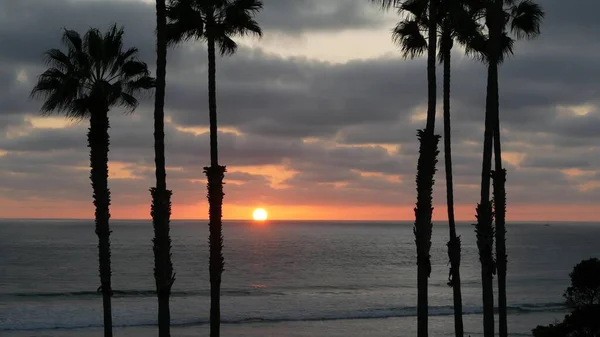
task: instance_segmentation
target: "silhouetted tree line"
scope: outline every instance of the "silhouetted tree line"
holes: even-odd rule
[[[154,230],[153,248],[155,261],[154,272],[158,302],[159,337],[170,337],[170,320],[169,299],[175,276],[171,259],[170,221],[172,192],[167,189],[166,174],[164,119],[167,56],[168,46],[178,45],[192,39],[206,42],[208,54],[208,97],[210,128],[210,166],[203,168],[207,178],[207,195],[209,207],[209,269],[211,292],[210,319],[210,336],[220,336],[220,285],[224,267],[222,223],[223,185],[226,167],[219,164],[217,131],[216,64],[217,55],[233,55],[238,49],[233,37],[249,35],[263,36],[255,17],[263,6],[262,0],[169,0],[156,0],[156,78],[151,77],[146,64],[137,59],[137,49],[123,47],[123,29],[114,25],[104,34],[96,29],[89,29],[82,37],[77,31],[65,30],[62,41],[66,50],[52,49],[46,52],[47,71],[40,75],[31,95],[45,99],[41,109],[44,114],[59,113],[76,120],[89,120],[88,145],[90,149],[90,170],[99,254],[100,289],[103,296],[105,337],[112,336],[109,205],[111,195],[108,187],[109,109],[118,108],[131,112],[139,105],[136,96],[146,90],[154,89],[154,139],[156,186],[149,189],[152,197],[151,212]],[[494,337],[493,275],[498,274],[499,336],[508,337],[506,286],[507,257],[505,241],[506,188],[506,171],[502,165],[498,70],[501,63],[513,53],[514,39],[534,38],[540,34],[540,24],[544,14],[540,6],[531,0],[368,0],[388,9],[395,9],[402,18],[393,30],[393,39],[399,46],[404,56],[413,58],[426,53],[428,102],[425,128],[417,131],[419,143],[419,158],[417,163],[415,220],[414,229],[417,257],[418,310],[418,337],[428,337],[428,281],[431,271],[430,257],[433,207],[432,198],[440,137],[435,131],[437,93],[436,68],[437,61],[443,64],[443,118],[444,158],[449,228],[448,255],[450,263],[449,284],[453,288],[455,336],[463,337],[462,306],[460,276],[461,242],[455,226],[451,146],[450,90],[451,86],[451,57],[454,44],[460,45],[466,54],[488,65],[480,201],[476,208],[476,233],[481,267],[484,337]],[[580,318],[576,311],[570,316],[572,321]],[[579,295],[575,292],[567,298],[577,299]],[[495,160],[492,170],[492,154]]]
[[[600,261],[597,257],[582,261],[576,265],[570,274],[571,284],[564,293],[564,297],[572,312],[564,317],[563,322],[558,322],[545,326],[539,326],[532,330],[534,337],[596,337],[600,336]]]

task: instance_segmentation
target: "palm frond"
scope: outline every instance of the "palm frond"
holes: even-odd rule
[[[60,69],[52,68],[47,70],[38,77],[38,81],[32,90],[30,94],[30,98],[44,98],[50,95],[61,86],[67,76]]]
[[[45,101],[41,108],[42,113],[49,115],[56,113],[64,113],[67,117],[74,118],[85,118],[85,109],[81,110],[79,105],[77,106],[73,105],[78,98],[79,88],[79,82],[77,78],[66,76],[62,78],[57,77],[53,74],[49,76],[49,72],[45,72],[39,77],[38,82],[32,91],[31,96],[43,98]]]
[[[124,31],[122,27],[118,28],[116,24],[111,26],[105,34],[103,44],[103,50],[102,67],[104,73],[108,72],[109,74],[112,73],[113,68],[117,61],[119,61],[120,57],[123,53],[123,39]]]
[[[195,3],[196,0],[177,0],[171,2],[170,6],[167,9],[167,17],[169,21],[167,25],[167,38],[169,45],[173,45],[192,39],[203,39],[205,32],[205,20],[202,12]]]
[[[156,87],[156,79],[150,76],[143,76],[133,81],[131,81],[127,83],[128,87],[126,91],[129,92],[133,93],[138,92],[142,90],[147,90],[152,89]]]
[[[138,49],[134,47],[132,47],[124,52],[120,52],[115,58],[114,60],[111,68],[109,74],[112,77],[116,75],[127,60],[131,58],[138,53]]]
[[[428,15],[429,1],[437,1],[435,0],[406,0],[402,2],[398,9],[399,13],[408,13],[414,17],[418,21],[424,22],[428,20]]]
[[[219,47],[221,55],[234,55],[237,50],[238,46],[236,42],[227,35],[225,34],[221,34],[217,40]]]
[[[405,20],[397,24],[392,33],[392,36],[395,43],[400,46],[403,56],[413,58],[420,56],[427,50],[427,41],[425,37],[421,32],[418,22],[411,20]]]
[[[132,112],[139,104],[138,100],[132,95],[128,94],[129,93],[122,92],[119,98],[118,103],[119,105],[125,107],[128,111],[126,112]]]
[[[545,14],[540,5],[528,0],[524,0],[515,5],[511,9],[511,14],[512,18],[511,25],[511,30],[515,36],[519,39],[525,38],[530,39],[537,37],[540,33],[540,28],[541,22],[545,15]]]
[[[263,9],[264,5],[262,0],[234,0],[225,7],[228,9],[235,9],[239,11],[244,11],[253,17],[255,15]]]
[[[479,31],[474,34],[463,37],[465,42],[464,44],[465,50],[465,54],[481,62],[487,62],[489,59],[488,50],[489,52],[489,41],[487,37],[481,32]]]
[[[258,24],[254,19],[255,14],[263,8],[263,4],[262,1],[256,0],[235,0],[223,9],[223,20],[218,24],[223,27],[222,32],[228,35],[237,35],[241,36],[250,35],[262,36],[262,31]]]
[[[148,76],[149,72],[147,64],[136,59],[131,59],[123,63],[121,67],[121,78],[128,80],[128,79],[135,78],[143,76]]]
[[[71,58],[60,50],[58,49],[51,49],[45,52],[46,61],[45,59],[46,65],[66,72],[71,71],[74,67],[74,65]]]
[[[101,32],[97,29],[93,28],[88,30],[84,37],[84,42],[83,44],[85,51],[89,56],[98,71],[100,69],[100,65],[102,64],[104,44],[104,40]]]
[[[94,87],[92,97],[97,98],[97,104],[102,104],[109,107],[115,105],[119,105],[120,96],[123,91],[123,81],[119,81],[111,82],[105,80],[101,80],[94,83]]]
[[[499,56],[498,62],[501,63],[508,57],[514,54],[514,39],[512,39],[506,32],[501,36],[500,41],[500,47],[501,52]]]
[[[130,86],[130,83],[119,81],[112,83],[104,83],[104,87],[106,99],[110,105],[120,106],[125,108],[125,113],[130,113],[134,111],[137,107],[139,105],[138,100],[133,96],[134,92],[128,89],[127,87]]]
[[[92,73],[93,60],[89,57],[91,56],[83,50],[79,51],[70,51],[69,58],[71,59],[75,66],[76,71],[83,77],[91,77]]]
[[[68,30],[66,28],[63,34],[62,41],[67,47],[69,51],[70,50],[80,52],[82,51],[83,46],[81,37],[78,32],[77,32],[73,30]]]
[[[450,24],[452,28],[453,38],[455,38],[459,44],[464,45],[468,44],[471,39],[472,38],[480,33],[482,29],[482,25],[477,21],[477,13],[473,11],[469,8],[461,7],[453,8],[450,17],[449,15]]]

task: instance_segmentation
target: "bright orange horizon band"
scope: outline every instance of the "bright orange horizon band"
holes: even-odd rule
[[[264,208],[268,213],[268,220],[334,220],[349,221],[353,220],[362,221],[414,221],[414,215],[413,206],[358,206],[354,207],[324,206],[252,205],[250,206],[225,204],[223,208],[224,220],[252,220],[253,211],[258,208]],[[46,203],[35,199],[25,203],[6,200],[0,203],[0,218],[9,219],[93,219],[93,207],[90,201],[81,201],[73,203]],[[544,222],[561,221],[600,222],[600,216],[595,205],[567,205],[512,205],[508,207],[507,221],[537,221]],[[149,205],[143,204],[132,206],[120,206],[116,203],[111,209],[111,218],[115,220],[145,220],[150,219]],[[196,205],[173,205],[172,220],[206,220],[203,215],[208,213],[206,204]],[[456,210],[456,221],[475,221],[474,205],[457,205]],[[445,221],[447,217],[445,206],[442,205],[435,207],[433,221]]]

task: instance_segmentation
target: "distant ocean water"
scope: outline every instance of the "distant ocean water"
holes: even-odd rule
[[[280,336],[284,337],[383,336],[411,335],[416,329],[416,273],[414,238],[411,224],[406,222],[285,222],[271,221],[261,225],[240,221],[225,223],[225,271],[223,277],[222,315],[224,336]],[[1,220],[0,225],[0,336],[100,336],[102,321],[101,297],[95,292],[99,285],[96,240],[92,221],[68,220]],[[509,326],[512,335],[528,335],[537,324],[546,324],[565,315],[561,294],[569,283],[568,274],[577,261],[599,255],[600,224],[564,223],[510,223],[508,227],[509,274],[508,279]],[[118,336],[155,336],[156,311],[151,240],[153,233],[150,221],[112,221],[113,311],[115,329]],[[191,336],[207,333],[209,303],[207,232],[206,221],[174,221],[172,225],[173,261],[176,273],[172,302],[173,336]],[[452,290],[446,285],[448,274],[446,246],[447,228],[443,222],[435,222],[432,252],[433,273],[430,282],[430,324],[432,335],[453,335]],[[461,269],[466,335],[477,336],[481,331],[481,307],[480,272],[473,225],[461,224],[457,228],[462,238],[462,258]]]

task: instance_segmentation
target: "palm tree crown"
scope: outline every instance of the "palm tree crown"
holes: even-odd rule
[[[534,39],[540,35],[540,26],[545,14],[540,5],[530,0],[476,0],[472,2],[472,10],[477,13],[478,20],[485,20],[483,27],[477,34],[473,34],[466,45],[466,53],[485,63],[493,62],[502,63],[506,58],[514,53],[514,40],[511,34],[517,39]],[[496,27],[499,37],[497,49],[492,45],[491,36],[492,26],[495,21],[494,17],[504,17],[504,22],[500,21]]]
[[[80,119],[87,118],[94,108],[101,108],[106,110],[113,106],[122,106],[131,111],[137,107],[138,102],[134,95],[142,89],[148,89],[154,87],[154,79],[150,77],[147,65],[136,58],[138,50],[134,47],[123,51],[123,29],[113,25],[103,36],[98,29],[91,28],[82,38],[76,31],[66,29],[63,35],[63,42],[67,48],[66,52],[56,49],[51,49],[46,52],[46,62],[50,68],[40,75],[31,95],[35,97],[43,97],[45,101],[41,109],[45,114],[62,113],[71,118]]]
[[[404,57],[413,58],[420,56],[427,50],[428,43],[426,35],[430,25],[428,15],[430,0],[370,0],[376,1],[382,4],[384,8],[395,7],[399,13],[404,17],[392,30],[392,35],[395,43],[399,45]],[[451,38],[448,40],[441,38],[438,40],[439,47],[438,56],[440,62],[444,61],[445,55],[444,51],[452,48],[455,39],[462,45],[467,44],[476,33],[479,28],[474,12],[471,8],[472,0],[458,0],[438,1],[437,7],[438,15],[437,13],[438,23],[437,34],[441,37],[446,34]]]
[[[210,36],[219,46],[221,55],[233,55],[237,49],[237,44],[231,37],[236,36],[254,35],[262,36],[262,30],[254,19],[255,14],[263,8],[262,0],[173,0],[168,10],[168,17],[170,21],[167,29],[168,39],[171,44],[175,44],[192,39],[206,41]]]

